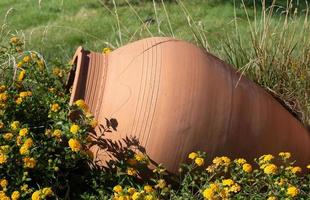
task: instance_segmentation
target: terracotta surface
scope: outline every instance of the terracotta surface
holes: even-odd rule
[[[281,151],[290,151],[302,166],[309,163],[310,157],[310,137],[308,131],[285,109],[270,95],[263,89],[248,79],[239,75],[231,66],[203,50],[189,43],[170,38],[158,38],[140,40],[122,47],[106,55],[85,51],[81,48],[78,49],[74,58],[77,65],[75,76],[71,74],[72,82],[74,78],[71,102],[78,99],[84,99],[99,122],[105,123],[105,118],[116,118],[119,124],[116,132],[109,133],[105,136],[113,140],[118,140],[127,136],[135,136],[146,149],[147,154],[155,161],[159,163],[164,163],[169,170],[176,171],[180,162],[186,160],[189,152],[200,150],[207,152],[210,159],[215,156],[226,155],[233,157],[244,157],[249,159],[267,153],[276,154]],[[97,152],[99,159],[106,160],[106,152]]]

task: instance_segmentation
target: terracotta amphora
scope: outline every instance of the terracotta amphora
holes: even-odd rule
[[[84,99],[97,120],[104,124],[107,118],[115,118],[118,123],[117,131],[106,133],[105,137],[113,142],[128,137],[136,137],[151,159],[158,163],[163,163],[171,172],[177,172],[180,162],[185,162],[189,153],[198,150],[207,152],[209,159],[218,156],[225,155],[233,158],[242,157],[249,159],[268,153],[277,154],[282,151],[289,151],[301,166],[305,166],[310,160],[310,136],[307,129],[267,92],[258,85],[241,75],[231,66],[202,49],[190,43],[171,38],[155,37],[141,40],[126,45],[106,54],[89,52],[79,48],[73,58],[77,68],[71,75],[73,85],[70,103],[78,99]],[[98,159],[104,162],[107,158],[106,152],[95,151]]]

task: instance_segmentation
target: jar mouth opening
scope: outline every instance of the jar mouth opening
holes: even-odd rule
[[[69,104],[72,105],[76,100],[81,99],[85,100],[90,109],[91,113],[95,114],[98,109],[100,105],[103,94],[103,86],[105,81],[106,73],[106,56],[100,53],[96,53],[84,50],[82,47],[79,47],[73,57],[72,62],[72,68],[68,76],[67,83],[67,87],[70,92],[71,90],[71,95]]]

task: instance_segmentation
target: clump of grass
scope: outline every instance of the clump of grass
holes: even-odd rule
[[[227,36],[221,50],[221,57],[228,61],[242,71],[248,76],[268,90],[278,99],[299,119],[306,125],[310,126],[310,81],[310,29],[308,20],[309,12],[309,6],[301,10],[292,6],[292,1],[288,1],[286,7],[277,6],[276,1],[273,1],[272,5],[267,8],[265,1],[261,1],[261,6],[259,11],[254,4],[252,16],[250,13],[243,0],[242,5],[247,17],[248,27],[248,31],[241,30],[239,26],[239,19],[235,16],[235,33]]]

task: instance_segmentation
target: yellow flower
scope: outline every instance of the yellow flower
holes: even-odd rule
[[[247,161],[245,159],[241,158],[237,159],[236,158],[235,162],[240,165],[242,165],[246,163]]]
[[[23,62],[28,63],[30,60],[30,56],[26,56],[23,58]]]
[[[117,193],[121,193],[123,191],[122,187],[123,186],[118,185],[114,186],[113,191]]]
[[[21,136],[17,136],[16,141],[16,143],[19,147],[21,145],[23,141],[22,142],[22,137]]]
[[[154,187],[162,189],[166,187],[166,181],[164,179],[160,179],[159,181],[158,179],[157,185]]]
[[[4,92],[7,88],[5,85],[0,85],[0,92]]]
[[[24,159],[23,157],[24,167],[27,168],[34,168],[36,165],[37,161],[33,158],[29,157],[25,157]]]
[[[130,176],[135,176],[137,173],[135,169],[133,168],[128,168],[127,170],[127,174]]]
[[[269,200],[276,200],[278,199],[274,196],[270,196],[266,199]]]
[[[88,111],[88,107],[84,100],[80,99],[76,101],[75,100],[75,105],[76,105],[81,109],[85,111]]]
[[[31,138],[27,138],[25,141],[23,146],[26,146],[28,148],[32,147],[33,143],[33,140]]]
[[[301,173],[302,171],[301,167],[297,166],[296,166],[292,168],[291,171],[292,173],[296,174],[297,173]]]
[[[5,179],[0,179],[0,185],[2,188],[6,188],[8,185],[8,181]]]
[[[21,191],[27,191],[28,189],[28,185],[26,184],[24,184],[20,187]]]
[[[7,140],[8,141],[12,139],[13,138],[13,134],[11,133],[5,133],[3,136],[4,140]]]
[[[131,187],[131,188],[128,189],[128,193],[131,195],[133,195],[136,191],[136,189]]]
[[[19,73],[18,77],[19,78],[16,80],[21,81],[24,79],[26,71],[24,70],[23,70]]]
[[[21,61],[19,63],[18,61],[17,67],[20,68],[22,67],[24,63]]]
[[[310,169],[310,163],[308,166],[307,164],[307,169]]]
[[[0,121],[0,129],[4,128],[4,123]]]
[[[79,133],[77,132],[81,129],[80,128],[78,125],[74,124],[72,126],[71,124],[70,131],[70,132],[74,134]]]
[[[204,163],[204,159],[199,157],[195,159],[195,162],[198,166],[202,166]]]
[[[291,156],[291,153],[289,152],[281,152],[280,151],[279,156],[286,160],[287,158],[288,160]]]
[[[224,179],[223,181],[222,179],[222,184],[225,186],[232,186],[234,183],[235,182],[231,179]]]
[[[20,149],[21,150],[19,150],[21,155],[29,154],[29,150],[28,147],[27,148],[24,144]]]
[[[60,109],[60,107],[58,103],[53,103],[51,106],[51,111],[54,112],[58,112]]]
[[[135,154],[135,156],[134,156],[136,160],[136,161],[141,162],[146,160],[146,158],[144,154],[138,153],[139,154]]]
[[[109,48],[107,47],[103,49],[103,54],[107,54],[111,52],[112,50]]]
[[[240,191],[241,189],[240,185],[236,183],[232,185],[229,189],[230,192],[232,192],[236,193]]]
[[[72,151],[76,152],[80,151],[81,147],[81,145],[78,140],[74,139],[71,138],[68,142],[69,146],[70,147]]]
[[[132,196],[132,200],[139,200],[141,196],[142,195],[138,192],[135,192]]]
[[[267,175],[272,174],[276,173],[277,169],[277,166],[273,164],[267,164],[264,169],[264,173],[269,174]]]
[[[19,38],[15,36],[10,39],[10,43],[15,44],[19,42]]]
[[[19,191],[14,191],[11,196],[11,199],[14,200],[18,200],[20,198],[20,194]]]
[[[248,173],[252,172],[252,166],[250,164],[246,163],[242,165],[243,172],[244,171]]]
[[[5,102],[6,102],[8,98],[8,94],[6,93],[0,93],[0,101]]]
[[[269,154],[265,155],[264,155],[259,158],[260,161],[266,163],[264,162],[269,162],[275,157],[273,155]]]
[[[41,196],[41,190],[38,190],[34,192],[31,197],[31,200],[41,200],[42,199]]]
[[[214,196],[214,190],[210,188],[206,188],[203,192],[203,196],[204,198],[209,200],[213,200]]]
[[[22,91],[24,92],[20,92],[19,95],[21,98],[24,98],[32,95],[33,94],[29,91]]]
[[[22,137],[27,135],[28,133],[28,129],[27,128],[23,128],[19,131],[19,135],[22,136]]]
[[[93,118],[90,122],[91,127],[93,128],[97,127],[98,123],[98,121],[94,119]]]
[[[144,187],[144,191],[147,193],[152,193],[153,191],[153,190],[152,186],[149,185],[145,185]]]
[[[145,200],[155,200],[156,199],[153,195],[149,194],[145,196],[144,199]]]
[[[3,164],[5,164],[7,161],[7,157],[8,159],[7,155],[4,154],[0,152],[0,165]]]
[[[230,158],[226,157],[227,156],[223,156],[221,157],[215,157],[212,162],[217,166],[226,166],[226,167],[230,165],[231,161]]]
[[[42,193],[46,196],[48,196],[48,197],[53,195],[53,191],[52,191],[51,187],[46,187],[42,189]]]
[[[286,194],[291,197],[294,197],[298,195],[299,193],[299,192],[298,188],[294,187],[295,186],[291,186],[287,189],[287,193]]]
[[[17,130],[20,126],[20,122],[19,121],[15,121],[10,124],[12,125],[10,125],[12,130]]]
[[[195,152],[193,152],[189,154],[188,157],[188,158],[193,160],[198,157],[198,154]]]
[[[23,99],[20,97],[18,97],[15,102],[18,106],[19,105],[22,103]]]
[[[61,138],[62,132],[60,129],[56,129],[54,130],[52,135],[57,138]]]

